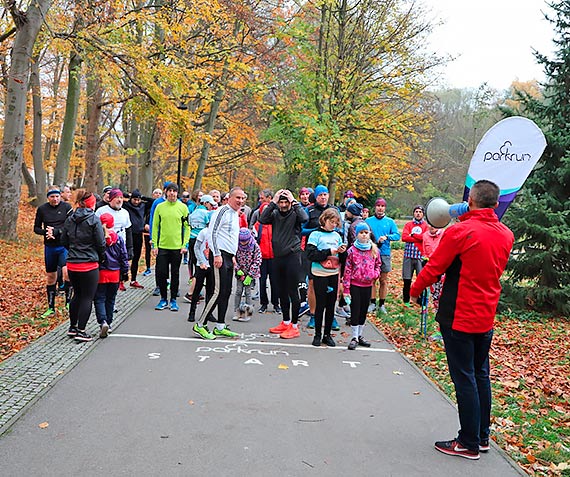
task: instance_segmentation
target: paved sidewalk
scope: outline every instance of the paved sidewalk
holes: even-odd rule
[[[272,313],[257,315],[248,323],[234,323],[228,310],[228,324],[241,335],[238,339],[202,340],[194,337],[187,319],[188,305],[181,300],[181,312],[155,311],[156,297],[148,298],[153,288],[154,276],[144,279],[145,289],[120,292],[117,305],[120,311],[113,334],[107,339],[77,345],[65,335],[66,323],[0,366],[0,406],[3,421],[0,448],[1,475],[20,476],[178,476],[201,475],[230,476],[329,476],[358,474],[365,476],[516,476],[525,474],[495,447],[476,461],[447,456],[433,450],[433,441],[454,437],[458,427],[455,407],[417,368],[397,352],[375,328],[368,326],[365,333],[373,347],[347,351],[348,327],[336,334],[337,348],[311,347],[312,333],[302,322],[300,339],[282,340],[268,333],[268,328],[277,324],[282,316]]]

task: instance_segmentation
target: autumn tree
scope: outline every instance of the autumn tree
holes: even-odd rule
[[[552,59],[536,52],[537,61],[543,65],[546,76],[543,98],[524,90],[519,91],[516,98],[523,106],[509,112],[518,114],[522,110],[526,116],[535,121],[545,134],[547,141],[545,152],[526,182],[522,192],[506,214],[505,220],[515,234],[516,240],[512,258],[509,263],[510,278],[506,287],[506,294],[512,298],[516,298],[535,309],[555,311],[565,316],[570,315],[570,236],[568,232],[568,222],[570,207],[570,87],[570,46],[567,30],[570,19],[570,4],[560,1],[552,4],[553,15],[547,19],[554,25],[556,50]]]

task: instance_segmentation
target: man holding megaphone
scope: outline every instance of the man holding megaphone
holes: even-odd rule
[[[460,424],[458,435],[454,440],[435,442],[435,448],[442,453],[475,460],[479,458],[479,452],[489,451],[489,434],[491,403],[491,390],[489,374],[489,349],[492,341],[494,320],[501,290],[500,278],[506,266],[514,240],[513,233],[501,223],[494,211],[499,204],[500,189],[495,183],[487,180],[479,180],[471,188],[468,199],[469,212],[459,216],[459,223],[453,225],[446,230],[438,247],[411,287],[410,294],[414,300],[444,272],[446,276],[436,317],[444,341],[449,370],[456,392]]]

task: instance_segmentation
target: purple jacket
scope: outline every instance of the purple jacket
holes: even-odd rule
[[[349,295],[351,285],[362,287],[367,287],[372,286],[374,281],[380,276],[381,260],[379,253],[374,259],[371,250],[366,251],[362,251],[351,245],[348,251],[343,279],[343,293]]]
[[[117,236],[117,241],[111,245],[105,247],[105,258],[104,262],[100,264],[100,270],[120,270],[122,274],[129,272],[129,265],[127,252],[125,242],[121,237]]]

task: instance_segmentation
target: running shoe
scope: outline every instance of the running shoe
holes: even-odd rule
[[[356,349],[358,344],[358,340],[357,339],[353,337],[350,342],[348,346],[348,350],[354,350]]]
[[[161,299],[157,305],[155,306],[155,310],[164,310],[168,308],[168,301],[164,299]]]
[[[151,275],[152,272],[151,269],[147,269],[143,272],[143,276],[146,276],[144,277]]]
[[[48,308],[41,316],[41,318],[46,318],[55,314],[55,309],[51,308]]]
[[[278,305],[276,305],[273,307],[274,313],[281,314],[282,312],[282,310],[280,306]]]
[[[160,288],[158,287],[156,287],[153,291],[152,295],[155,296],[160,296]]]
[[[119,291],[126,291],[126,289],[123,282],[121,282],[123,281],[119,282]]]
[[[192,299],[192,296],[188,293],[186,293],[183,298],[185,302],[190,303],[191,303]]]
[[[179,311],[179,307],[176,301],[177,300],[170,300],[170,310],[173,312],[177,312]]]
[[[75,341],[82,342],[88,342],[92,341],[93,338],[87,333],[85,331],[81,331],[77,330],[77,332],[74,338]]]
[[[490,450],[490,446],[489,439],[481,439],[479,446],[479,451],[485,453],[489,451]]]
[[[337,321],[336,318],[333,318],[332,326],[332,330],[334,331],[338,331],[340,330],[340,326]]]
[[[298,316],[301,317],[306,314],[309,313],[310,309],[309,305],[307,303],[303,303],[300,307],[299,311]]]
[[[457,456],[465,458],[472,460],[477,460],[480,458],[479,451],[470,450],[466,448],[455,439],[448,441],[439,441],[435,443],[435,449],[443,453],[448,455]]]
[[[344,318],[345,319],[350,317],[350,315],[345,311],[343,307],[337,306],[334,314],[340,318]]]
[[[227,326],[222,329],[214,328],[213,333],[216,336],[223,336],[233,338],[237,337],[240,335],[238,333],[231,331]]]
[[[145,287],[139,283],[139,282],[135,280],[130,282],[130,287],[135,288],[142,289]]]
[[[367,313],[375,313],[376,309],[376,304],[374,303],[372,303],[368,306]]]
[[[67,336],[74,337],[77,335],[77,328],[75,327],[70,327],[67,332]]]
[[[381,314],[386,314],[388,313],[386,308],[385,305],[381,305],[383,306],[380,306],[379,310]]]
[[[258,313],[262,314],[266,313],[267,309],[267,305],[261,305],[259,309],[258,308]]]
[[[367,341],[361,336],[358,339],[358,345],[363,347],[367,347],[367,348],[371,347],[371,343]]]
[[[192,328],[194,333],[198,336],[206,340],[213,340],[217,337],[214,334],[210,333],[207,327],[208,326],[200,326],[197,322]]]
[[[335,347],[336,345],[335,341],[333,339],[330,335],[323,336],[322,343],[330,347]]]
[[[297,338],[300,336],[300,332],[298,328],[293,327],[291,323],[284,332],[280,334],[280,338],[285,339],[292,339]]]
[[[102,338],[102,339],[107,337],[108,335],[109,330],[109,326],[104,320],[100,327],[100,332],[99,337]]]
[[[280,324],[274,327],[269,329],[269,332],[273,334],[280,334],[286,331],[291,325],[291,323],[287,324],[286,324],[282,321],[281,320]]]
[[[316,328],[315,327],[315,319],[313,315],[311,315],[308,323],[307,324],[307,328],[312,329]]]

